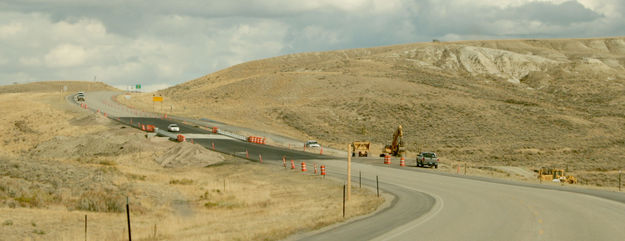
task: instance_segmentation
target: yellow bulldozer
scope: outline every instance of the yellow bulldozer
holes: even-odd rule
[[[565,175],[565,173],[564,169],[546,168],[541,168],[538,172],[538,178],[539,180],[559,182],[573,184],[577,184],[577,180],[578,179],[573,176],[569,175],[569,176]]]
[[[384,147],[380,156],[381,157],[385,156],[385,155],[389,154],[393,156],[405,156],[405,148],[406,148],[402,139],[403,135],[403,129],[401,125],[399,125],[393,135],[392,143]]]
[[[370,142],[366,141],[354,141],[352,144],[352,155],[353,157],[357,155],[355,154],[358,153],[358,157],[367,157],[369,152],[370,146]]]

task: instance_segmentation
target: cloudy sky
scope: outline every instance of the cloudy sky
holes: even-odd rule
[[[625,36],[625,0],[389,0],[229,0],[187,0],[181,1],[159,0],[105,0],[0,0],[0,85],[48,80],[91,80],[96,79],[121,88],[140,83],[147,90],[159,89],[193,79],[229,66],[251,60],[299,52],[368,47],[425,41],[436,39],[447,41],[473,39],[536,38]]]

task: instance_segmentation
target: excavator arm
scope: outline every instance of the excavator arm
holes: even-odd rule
[[[404,156],[405,154],[405,148],[404,144],[402,140],[403,134],[403,129],[401,125],[399,125],[395,132],[394,132],[392,141],[390,145],[385,145],[385,146],[382,152],[381,157],[385,155],[385,154],[389,154],[395,156]]]
[[[401,125],[400,124],[395,132],[394,131],[393,139],[391,147],[391,149],[394,154],[397,154],[399,150],[399,148],[403,135],[403,129]]]

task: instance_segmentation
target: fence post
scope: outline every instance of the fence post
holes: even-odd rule
[[[359,172],[359,188],[363,187],[362,186],[361,184],[362,182],[361,175],[362,177],[361,172],[360,170]]]
[[[85,229],[85,241],[87,241],[87,215],[85,215],[85,223],[84,221]]]
[[[345,200],[346,196],[345,198],[346,194],[346,186],[344,183],[343,190],[343,219],[345,216]]]
[[[618,181],[619,185],[619,193],[621,190],[621,185],[622,187],[621,180],[621,170],[619,170],[619,183]]]
[[[464,166],[464,175],[466,175],[467,169],[467,164],[465,161]]]
[[[129,206],[129,198],[127,197],[126,209],[127,215],[128,230],[128,234],[129,240],[130,241],[132,240],[131,235],[131,225],[130,221]]]
[[[376,174],[376,185],[377,197],[381,196],[379,194],[379,184],[378,177]]]

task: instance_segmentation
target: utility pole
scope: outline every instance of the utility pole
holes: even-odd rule
[[[347,169],[347,200],[350,200],[351,194],[351,154],[352,152],[351,147],[352,149],[351,144],[348,144],[348,151],[347,156],[348,154]]]

